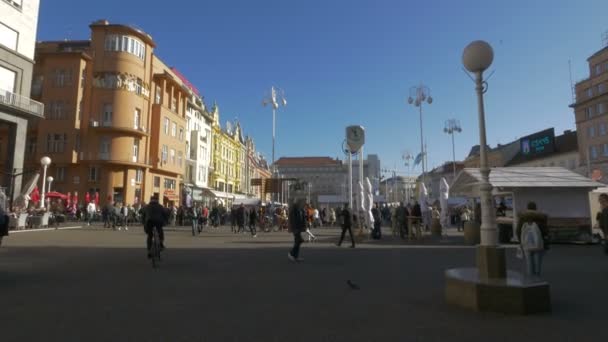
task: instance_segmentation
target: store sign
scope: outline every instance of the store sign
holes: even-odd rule
[[[520,151],[524,156],[529,157],[534,157],[538,155],[546,154],[551,153],[555,151],[554,134],[554,129],[552,128],[547,130],[546,130],[520,139]]]

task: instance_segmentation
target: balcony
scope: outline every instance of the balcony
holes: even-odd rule
[[[114,157],[110,152],[91,153],[79,152],[79,161],[83,161],[100,163],[117,164],[129,166],[148,167],[152,166],[149,159],[140,157],[138,161],[135,157],[126,157],[122,156],[118,157]]]
[[[9,90],[0,89],[0,105],[11,107],[20,111],[23,111],[29,114],[44,118],[44,104],[27,97],[8,91]]]
[[[104,121],[91,120],[89,123],[89,128],[97,130],[101,132],[112,132],[123,133],[127,135],[146,136],[150,136],[146,128],[142,126],[134,127],[136,126],[118,126],[114,125],[110,122]]]

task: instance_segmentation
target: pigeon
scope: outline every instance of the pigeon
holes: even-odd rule
[[[352,280],[347,280],[347,284],[350,288],[350,289],[354,290],[358,290],[361,288],[356,284],[351,281]]]

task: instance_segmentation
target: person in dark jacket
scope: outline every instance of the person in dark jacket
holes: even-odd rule
[[[381,237],[381,227],[382,221],[380,207],[379,209],[378,203],[375,203],[374,208],[373,207],[371,211],[374,219],[374,229],[372,233],[372,237],[375,239],[380,239]]]
[[[245,228],[246,212],[243,204],[241,203],[239,207],[237,209],[233,209],[232,212],[235,212],[236,224],[238,225],[238,229],[237,231],[238,233],[242,232],[240,231],[245,232]]]
[[[255,207],[254,207],[250,209],[249,214],[249,228],[253,237],[257,237],[256,229],[257,215],[257,211]]]
[[[294,237],[294,244],[292,249],[288,254],[288,258],[292,261],[303,261],[303,259],[299,257],[300,246],[303,241],[303,239],[300,234],[306,230],[306,215],[303,208],[304,200],[300,199],[293,204],[288,218],[291,230]]]
[[[158,233],[160,241],[161,250],[165,249],[164,242],[164,236],[163,225],[168,221],[169,217],[169,211],[161,205],[158,201],[158,197],[153,196],[150,200],[150,203],[145,207],[144,214],[144,223],[145,221],[144,229],[147,235],[147,243],[148,257],[151,258],[150,250],[152,241],[153,229],[156,229]]]
[[[598,215],[599,226],[603,233],[604,238],[604,252],[608,255],[608,243],[605,241],[608,241],[608,194],[602,193],[599,197],[599,203],[601,208],[601,212]]]
[[[345,203],[343,209],[341,213],[342,221],[342,229],[341,236],[339,241],[336,245],[340,247],[344,239],[346,231],[348,231],[352,243],[351,248],[355,248],[355,240],[353,236],[352,229],[353,216],[351,212],[347,203]]]

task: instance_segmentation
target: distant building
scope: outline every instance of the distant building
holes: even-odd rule
[[[574,111],[578,141],[578,147],[579,155],[578,162],[585,175],[604,183],[608,183],[608,76],[608,45],[604,47],[592,55],[587,59],[589,70],[589,77],[575,84],[575,90],[576,100],[570,106]]]
[[[513,159],[511,159],[505,166],[527,166],[546,167],[559,166],[574,171],[583,171],[580,167],[580,155],[578,149],[577,131],[566,130],[562,135],[554,136],[554,130],[552,128],[520,139],[520,150]]]
[[[318,204],[318,195],[333,195],[340,196],[345,199],[348,191],[347,185],[347,175],[345,166],[340,160],[327,157],[282,157],[275,162],[279,175],[285,178],[293,178],[309,183],[309,188],[305,191],[310,193],[309,200],[316,205]]]
[[[386,202],[390,203],[394,203],[401,202],[408,203],[415,195],[414,191],[416,182],[416,177],[395,176],[382,180],[379,184],[379,188],[380,196],[383,197]]]

